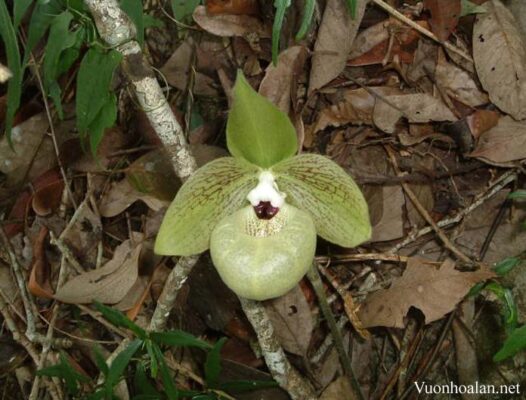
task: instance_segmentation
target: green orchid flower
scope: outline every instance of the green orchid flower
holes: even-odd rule
[[[314,154],[296,154],[298,145],[295,130],[287,115],[252,89],[243,75],[239,72],[233,91],[233,105],[228,117],[227,128],[227,146],[233,157],[220,158],[205,165],[184,183],[166,213],[155,242],[155,252],[162,255],[190,256],[210,249],[213,262],[224,282],[238,295],[249,299],[262,300],[281,296],[294,287],[310,268],[315,252],[317,234],[328,241],[343,247],[354,247],[370,239],[371,231],[367,203],[355,182],[342,168],[326,157]]]

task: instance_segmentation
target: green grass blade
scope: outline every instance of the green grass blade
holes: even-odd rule
[[[295,38],[296,41],[302,40],[305,36],[311,24],[313,18],[313,14],[315,9],[316,1],[314,0],[306,0],[301,24]]]
[[[274,4],[276,12],[273,25],[272,34],[272,60],[274,65],[277,65],[278,60],[279,48],[280,37],[283,23],[286,11],[291,4],[291,0],[276,0]]]
[[[18,27],[29,6],[30,6],[33,1],[34,0],[16,0],[14,3],[13,15],[14,25],[15,30],[19,28]]]
[[[13,26],[5,0],[0,0],[0,36],[4,43],[7,57],[8,67],[11,70],[12,76],[8,82],[7,103],[7,107],[5,119],[5,131],[10,143],[11,141],[11,130],[13,123],[15,114],[20,104],[22,89],[22,70],[19,49],[14,26]]]

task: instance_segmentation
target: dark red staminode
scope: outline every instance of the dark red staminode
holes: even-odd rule
[[[258,218],[268,220],[275,216],[278,212],[280,208],[274,207],[272,206],[270,202],[266,201],[261,201],[258,205],[254,206],[254,209]]]

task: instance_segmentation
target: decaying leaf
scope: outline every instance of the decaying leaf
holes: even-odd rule
[[[451,260],[446,260],[439,268],[419,258],[410,258],[406,269],[401,277],[394,280],[390,288],[380,290],[367,297],[359,312],[360,317],[365,327],[383,326],[398,328],[404,328],[404,318],[410,307],[415,307],[424,313],[426,324],[436,321],[452,311],[472,287],[476,283],[496,276],[488,267],[481,267],[478,271],[468,272],[461,272],[455,269],[455,263]]]
[[[478,14],[473,33],[473,54],[477,72],[483,87],[487,91],[492,102],[498,107],[518,120],[526,118],[526,44],[522,36],[512,13],[498,0],[492,0],[485,3],[486,13]]]
[[[356,15],[355,19],[352,19],[343,1],[337,0],[329,0],[325,9],[314,48],[314,54],[312,58],[312,65],[310,75],[309,93],[319,89],[339,75],[345,67],[355,37],[364,14],[366,2],[359,1],[357,5]]]
[[[291,92],[294,82],[302,70],[306,59],[307,53],[306,49],[302,46],[293,46],[280,53],[277,65],[270,64],[265,71],[265,75],[259,87],[259,93],[264,96],[277,106],[282,111],[288,114],[290,109]]]
[[[498,124],[481,135],[475,149],[469,156],[475,157],[491,164],[504,166],[512,162],[526,158],[526,122],[518,122],[508,116],[500,118]]]
[[[269,316],[275,329],[276,334],[282,346],[289,352],[300,355],[306,355],[314,326],[314,322],[310,308],[299,285],[295,285],[297,286],[285,295],[267,302],[266,307]]]
[[[447,61],[443,51],[439,51],[438,60],[435,72],[435,78],[439,86],[452,98],[471,107],[475,107],[487,103],[489,100],[487,94],[483,92],[478,88],[477,84],[468,72]]]
[[[388,102],[380,100],[376,102],[373,114],[373,120],[375,125],[380,129],[388,133],[394,133],[396,124],[403,115],[411,123],[424,123],[432,121],[455,121],[457,118],[441,100],[425,93],[416,93],[403,95],[385,96]]]
[[[193,13],[193,20],[206,31],[212,34],[223,37],[241,36],[242,37],[255,33],[261,38],[268,38],[271,36],[270,27],[263,25],[258,18],[247,15],[219,14],[215,15],[207,13],[206,6],[198,6]]]
[[[86,272],[71,279],[58,289],[55,295],[56,299],[66,303],[79,304],[90,303],[94,301],[109,304],[115,304],[122,300],[137,280],[138,276],[138,268],[139,258],[142,247],[142,243],[137,244],[132,248],[133,243],[129,239],[117,247],[114,254],[113,259],[108,262],[100,268]]]

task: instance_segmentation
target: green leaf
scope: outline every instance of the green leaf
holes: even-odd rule
[[[500,283],[496,282],[490,282],[483,288],[490,291],[499,298],[499,299],[504,305],[504,310],[503,315],[505,327],[508,332],[513,330],[517,327],[518,321],[518,312],[516,304],[514,300],[513,295],[510,289],[503,287]]]
[[[508,199],[526,199],[526,190],[516,190],[508,195]]]
[[[96,117],[90,124],[88,130],[89,134],[90,148],[93,155],[96,159],[97,149],[103,137],[103,135],[106,129],[111,127],[115,124],[117,117],[117,98],[112,92],[107,99],[107,101],[100,110]]]
[[[138,43],[142,46],[144,42],[144,29],[143,4],[142,0],[121,0],[120,5],[121,9],[125,12],[135,25],[137,33],[137,39]]]
[[[357,2],[360,0],[345,0],[348,10],[353,20],[354,18],[355,20],[356,16]]]
[[[224,157],[213,161],[205,165],[189,178],[181,188],[166,213],[157,236],[155,247],[155,253],[165,255],[189,255],[198,254],[208,249],[212,230],[222,218],[233,213],[244,205],[249,191],[257,185],[258,168],[241,160],[237,160],[231,157]]]
[[[117,310],[110,307],[106,306],[99,302],[95,302],[95,308],[109,321],[113,324],[119,327],[123,327],[128,329],[136,334],[139,338],[143,339],[143,340],[147,338],[147,334],[145,330],[140,327],[132,321],[125,315],[121,312]]]
[[[93,349],[93,353],[95,361],[96,364],[100,372],[105,376],[107,376],[109,371],[109,368],[103,355],[99,347],[95,346]]]
[[[520,351],[526,349],[526,325],[523,325],[512,332],[506,340],[503,345],[501,349],[494,355],[493,359],[496,363],[504,360],[514,355]]]
[[[301,24],[295,38],[296,41],[302,40],[305,36],[311,24],[313,18],[313,14],[315,9],[316,1],[314,0],[305,0],[305,6],[303,10],[303,15]]]
[[[223,346],[227,340],[227,338],[221,338],[208,353],[206,359],[204,367],[205,375],[205,379],[208,386],[213,388],[217,386],[219,374],[221,370],[221,362],[220,353]]]
[[[69,32],[69,26],[74,16],[68,11],[67,10],[55,17],[51,25],[46,47],[43,68],[44,84],[49,94],[52,98],[59,113],[59,117],[63,118],[61,102],[61,91],[59,86],[56,81],[59,76],[59,62],[62,52],[66,49],[71,47],[76,43],[77,37],[76,32]]]
[[[286,11],[291,4],[291,0],[275,0],[274,5],[276,9],[273,25],[272,32],[272,60],[274,65],[277,65],[278,60],[280,37],[283,23]]]
[[[142,395],[157,396],[157,398],[161,398],[160,394],[153,386],[150,382],[146,374],[145,367],[143,363],[139,363],[137,367],[136,372],[134,378],[134,386],[136,391]]]
[[[173,13],[176,20],[182,22],[186,19],[192,15],[196,7],[200,4],[201,0],[171,0],[171,4]]]
[[[293,156],[297,150],[297,140],[295,130],[288,116],[268,100],[253,90],[241,72],[238,72],[236,83],[233,90],[233,106],[229,113],[227,124],[227,143],[229,151],[234,157],[243,158],[249,162],[264,168],[268,168],[281,161]]]
[[[37,2],[32,14],[28,30],[28,36],[25,49],[23,65],[26,66],[30,53],[34,47],[40,40],[43,37],[56,15],[60,14],[63,10],[61,4],[56,0],[52,0],[48,2]]]
[[[82,134],[86,134],[90,126],[97,117],[103,107],[107,105],[110,95],[109,91],[112,78],[115,69],[120,63],[122,56],[119,52],[112,50],[107,53],[103,53],[97,48],[91,48],[86,53],[81,63],[77,77],[76,110],[78,131]]]
[[[17,30],[19,25],[27,10],[33,1],[34,0],[15,0],[14,3],[13,16],[14,26],[15,30]]]
[[[226,391],[234,393],[240,393],[254,390],[258,389],[267,388],[278,387],[279,385],[274,381],[262,381],[240,380],[232,381],[223,383],[218,386],[218,390]]]
[[[177,389],[175,386],[165,361],[164,356],[159,347],[155,344],[153,344],[153,350],[156,358],[158,362],[162,380],[164,385],[165,392],[169,400],[176,400],[180,397]]]
[[[493,268],[493,269],[497,275],[502,276],[506,275],[506,274],[514,268],[521,263],[521,259],[520,259],[516,257],[507,257],[496,264]]]
[[[105,390],[107,395],[111,395],[113,391],[113,387],[118,383],[122,376],[124,371],[128,365],[131,359],[141,346],[143,341],[139,339],[136,339],[131,342],[128,345],[123,351],[119,353],[110,365],[108,373],[106,377],[105,385]]]
[[[9,141],[11,141],[11,130],[15,114],[20,104],[22,89],[22,70],[18,44],[15,29],[11,21],[5,0],[0,0],[0,36],[4,43],[8,66],[13,76],[8,80],[7,95],[7,108],[4,122],[6,135]]]
[[[485,7],[480,5],[475,4],[468,0],[461,0],[461,12],[460,17],[465,16],[471,14],[486,13],[487,11]]]
[[[36,374],[40,376],[44,376],[57,377],[63,379],[66,384],[66,386],[68,393],[75,395],[78,393],[78,382],[89,382],[89,378],[77,372],[70,364],[67,358],[62,351],[60,354],[60,360],[59,364],[48,367],[38,370]]]
[[[172,330],[174,331],[162,332],[152,332],[150,336],[153,342],[170,346],[191,347],[196,347],[208,350],[212,349],[212,346],[208,343],[184,331],[178,330]]]
[[[150,367],[151,377],[155,379],[156,379],[158,372],[158,364],[154,349],[153,347],[154,345],[151,339],[149,339],[145,341],[147,352],[150,358]]]
[[[318,235],[331,242],[344,247],[354,247],[369,239],[371,235],[371,228],[367,204],[360,189],[349,175],[340,167],[328,158],[313,154],[302,154],[282,162],[275,166],[272,170],[276,177],[276,182],[280,190],[286,193],[286,201],[310,214],[314,221]]]

